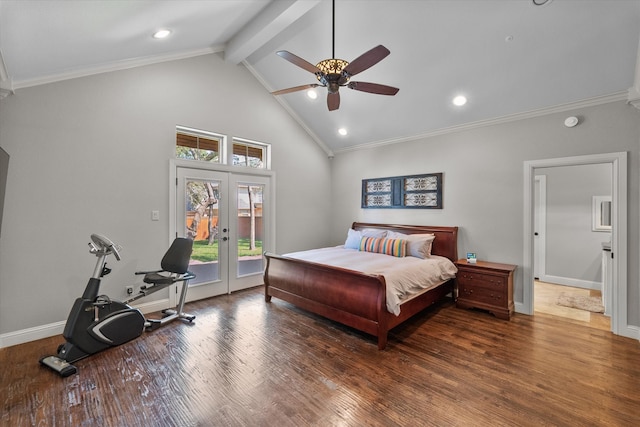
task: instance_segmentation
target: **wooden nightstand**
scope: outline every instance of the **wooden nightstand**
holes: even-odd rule
[[[467,263],[466,258],[455,262],[458,269],[456,280],[457,284],[457,295],[456,306],[462,308],[477,308],[487,310],[499,318],[509,320],[514,311],[513,292],[513,277],[517,266],[483,261],[479,261],[475,264]]]

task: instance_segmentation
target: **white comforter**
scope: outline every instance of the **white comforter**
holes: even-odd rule
[[[422,259],[410,256],[400,258],[382,254],[360,251],[353,249],[345,249],[343,245],[286,254],[283,256],[350,269],[369,274],[378,274],[384,276],[386,283],[386,304],[389,311],[397,316],[400,312],[400,304],[413,294],[436,286],[454,277],[458,270],[453,263],[445,257],[433,255],[426,259]]]

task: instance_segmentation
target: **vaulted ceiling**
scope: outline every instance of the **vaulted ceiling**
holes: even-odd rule
[[[310,99],[304,90],[283,95],[276,98],[329,154],[360,147],[401,141],[475,126],[619,99],[640,100],[640,78],[638,46],[640,39],[640,0],[549,0],[539,7],[531,0],[335,0],[335,57],[350,61],[381,43],[391,51],[389,56],[351,79],[399,87],[396,96],[375,95],[342,87],[340,109],[327,111],[327,88],[317,87],[318,99]],[[286,50],[313,64],[332,57],[332,2],[328,0],[173,0],[156,1],[0,0],[0,85],[3,95],[19,92],[21,88],[98,73],[210,53],[220,53],[229,62],[246,66],[268,91],[319,82],[313,74],[276,55],[275,51]],[[162,27],[171,30],[170,36],[159,41],[150,35]],[[456,95],[466,95],[468,102],[459,108],[451,103]],[[347,136],[338,134],[338,128],[346,128]]]

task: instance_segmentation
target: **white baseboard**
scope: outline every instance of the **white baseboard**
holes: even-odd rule
[[[531,315],[534,313],[530,313],[527,308],[526,310],[524,304],[520,302],[514,302],[514,311],[517,313],[519,313],[527,315]]]
[[[25,329],[0,335],[0,348],[2,348],[50,337],[52,336],[61,335],[64,329],[65,321],[62,321]]]
[[[602,290],[602,282],[596,282],[570,278],[548,275],[541,275],[538,281],[549,283],[568,286],[579,288],[594,290]]]
[[[0,334],[0,348],[3,348],[53,336],[62,335],[66,321],[61,321],[52,323],[16,331],[3,334]],[[135,306],[132,306],[139,309],[145,314],[160,311],[169,307],[169,298],[153,301]]]

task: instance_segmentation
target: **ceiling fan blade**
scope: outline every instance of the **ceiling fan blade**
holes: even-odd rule
[[[340,104],[340,96],[339,92],[335,92],[333,93],[329,93],[327,99],[327,103],[329,111],[333,111],[338,109]]]
[[[351,62],[349,64],[342,72],[346,74],[350,77],[357,74],[371,67],[383,59],[391,53],[384,45],[379,45],[366,52]]]
[[[394,95],[400,90],[397,88],[380,84],[364,82],[350,82],[346,85],[351,89],[375,94],[386,95]]]
[[[319,69],[314,65],[303,59],[287,51],[277,51],[276,54],[288,61],[314,74],[318,73],[322,73],[320,69]]]
[[[319,84],[306,84],[308,85],[303,85],[289,88],[283,89],[276,91],[270,93],[273,95],[280,95],[289,93],[303,90],[313,88],[320,86]]]

